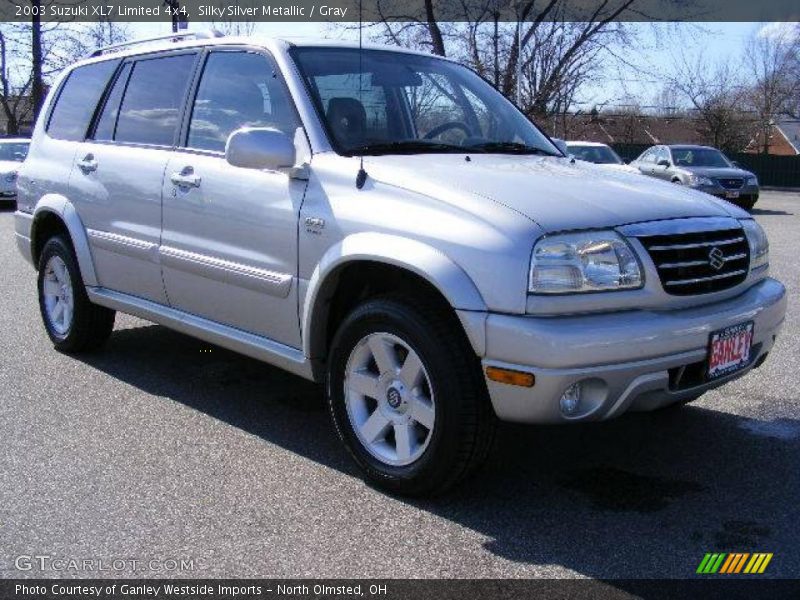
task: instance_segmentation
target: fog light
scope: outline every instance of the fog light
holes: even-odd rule
[[[580,405],[581,395],[581,383],[578,382],[571,385],[565,390],[560,399],[560,407],[562,412],[566,415],[572,415],[576,413]]]

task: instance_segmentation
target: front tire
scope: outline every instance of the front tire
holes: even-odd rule
[[[45,243],[39,260],[38,281],[38,290],[40,311],[47,332],[56,349],[65,352],[76,352],[92,350],[101,346],[109,337],[113,329],[115,317],[115,311],[91,303],[87,295],[71,245],[63,236],[54,236]]]
[[[334,338],[328,366],[327,391],[329,407],[338,435],[366,476],[377,485],[393,493],[418,496],[442,493],[474,471],[488,455],[495,427],[495,417],[489,401],[479,362],[452,312],[436,303],[390,296],[367,301],[356,308],[343,322]]]

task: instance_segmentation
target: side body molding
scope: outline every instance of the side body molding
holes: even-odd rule
[[[45,194],[37,203],[33,213],[33,222],[31,238],[31,245],[32,253],[37,243],[37,224],[46,213],[53,213],[63,221],[70,235],[85,286],[98,286],[98,281],[96,275],[92,256],[85,227],[73,205],[63,196],[55,194]]]
[[[422,242],[394,235],[369,232],[350,235],[328,249],[318,263],[309,281],[302,307],[301,320],[304,355],[312,359],[320,358],[319,353],[324,342],[319,339],[324,336],[323,324],[327,317],[328,301],[337,283],[337,272],[343,267],[354,262],[365,261],[382,263],[405,269],[421,277],[437,288],[459,315],[466,326],[462,313],[476,312],[485,313],[487,307],[479,291],[465,271],[440,251]],[[467,332],[473,344],[480,347],[483,343],[483,332],[473,332],[468,328]]]

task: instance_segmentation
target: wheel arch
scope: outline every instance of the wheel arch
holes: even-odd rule
[[[342,292],[357,296],[353,281],[363,283],[373,281],[377,292],[396,291],[385,287],[386,282],[375,278],[388,279],[393,285],[399,277],[404,283],[404,289],[433,296],[445,303],[458,314],[470,342],[477,351],[481,352],[484,343],[482,331],[475,331],[475,320],[462,318],[460,313],[483,313],[488,309],[479,291],[467,274],[446,255],[423,242],[386,234],[364,233],[350,236],[328,250],[318,264],[310,278],[301,311],[301,324],[304,354],[312,360],[316,380],[320,378],[329,343],[341,314],[337,314],[336,300]]]
[[[33,213],[33,222],[31,228],[31,253],[34,265],[37,269],[40,254],[47,239],[56,232],[65,232],[69,237],[75,253],[84,284],[88,286],[98,286],[95,269],[85,228],[77,212],[71,202],[63,196],[55,194],[49,194],[44,196],[38,201]]]

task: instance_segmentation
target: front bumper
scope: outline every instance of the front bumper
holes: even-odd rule
[[[640,310],[605,314],[552,317],[539,317],[490,314],[486,321],[486,353],[482,366],[494,366],[534,373],[536,383],[529,389],[485,379],[496,414],[502,420],[533,423],[551,423],[609,419],[630,410],[650,410],[695,397],[704,392],[739,377],[761,363],[772,347],[786,314],[785,287],[775,279],[766,278],[736,297],[709,305],[669,311]],[[753,351],[748,366],[735,374],[707,383],[702,378],[710,332],[745,321],[754,321]],[[583,382],[584,396],[577,411],[568,417],[561,412],[559,400],[566,388],[577,382]]]
[[[759,196],[759,187],[756,185],[745,185],[737,189],[729,189],[717,184],[710,186],[700,186],[693,188],[723,199],[735,204],[744,205],[755,203]]]

